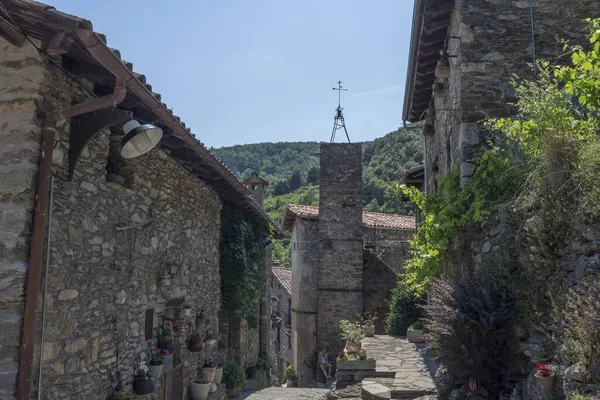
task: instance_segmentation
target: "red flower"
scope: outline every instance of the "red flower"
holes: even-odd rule
[[[343,358],[345,355],[344,351],[340,351],[342,352],[339,352],[338,357],[339,358]]]
[[[536,365],[538,370],[537,375],[543,377],[553,376],[555,374],[554,373],[549,367],[542,363]]]

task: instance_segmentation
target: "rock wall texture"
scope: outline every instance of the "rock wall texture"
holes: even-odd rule
[[[427,193],[436,193],[435,175],[456,166],[460,167],[462,182],[468,182],[473,173],[473,166],[470,162],[474,151],[483,142],[484,136],[477,123],[487,118],[513,115],[516,110],[509,104],[515,100],[515,93],[510,81],[514,74],[525,79],[533,78],[530,2],[520,0],[457,0],[448,32],[448,47],[451,65],[449,78],[441,80],[447,88],[445,95],[435,99],[436,118],[434,135],[426,136],[425,155],[426,161]],[[533,8],[536,59],[545,59],[555,63],[559,62],[562,46],[559,41],[563,39],[582,44],[585,39],[585,18],[600,15],[600,4],[595,0],[582,0],[575,2],[567,2],[560,0],[534,0]]]
[[[203,307],[208,325],[216,329],[220,304],[219,250],[220,202],[215,192],[192,176],[160,150],[155,149],[143,156],[127,163],[134,176],[128,188],[106,181],[106,160],[110,145],[109,130],[101,132],[87,145],[79,161],[72,182],[67,179],[69,122],[60,127],[53,159],[54,185],[53,229],[50,244],[50,267],[46,290],[46,327],[42,366],[43,399],[105,399],[116,382],[115,350],[113,318],[117,321],[119,365],[125,384],[131,381],[134,365],[143,357],[154,338],[146,336],[146,330],[159,324],[168,302],[184,301],[197,310]],[[80,92],[65,77],[43,61],[31,47],[16,49],[0,39],[0,85],[3,89],[0,95],[0,221],[3,228],[0,234],[0,344],[0,398],[11,399],[15,389],[23,295],[41,130],[36,114],[42,104],[47,109],[61,108],[81,99]],[[188,375],[213,348],[200,353],[189,353],[183,344],[175,355],[175,362],[184,362]],[[182,274],[167,280],[166,267],[171,264],[181,267]],[[152,218],[153,222],[144,228],[121,229]],[[162,398],[161,382],[157,382],[157,390],[146,398]],[[176,340],[183,341],[187,327],[183,323]],[[153,310],[150,326],[146,325],[147,310]],[[39,362],[37,358],[32,376],[37,377]]]
[[[33,188],[35,184],[40,147],[40,122],[36,115],[37,105],[42,99],[42,91],[47,73],[42,58],[32,46],[26,46],[21,49],[16,48],[0,37],[0,119],[0,328],[0,398],[11,399],[16,385],[22,318],[24,303],[24,291],[29,254],[29,243],[35,192]]]
[[[364,250],[363,256],[364,262],[364,312],[374,313],[377,318],[375,322],[376,334],[381,335],[385,335],[385,320],[386,316],[389,312],[389,307],[388,303],[391,297],[390,291],[396,286],[397,277],[397,273],[382,261],[377,255],[376,251]]]
[[[319,243],[320,251],[319,261],[318,304],[318,346],[329,346],[331,354],[335,354],[343,348],[339,327],[339,320],[352,320],[363,311],[363,271],[362,250],[363,246],[362,219],[362,146],[358,144],[332,144],[321,144],[320,165]]]
[[[280,378],[283,374],[287,365],[291,364],[293,359],[292,354],[292,329],[291,325],[292,315],[292,299],[291,295],[285,287],[281,284],[277,278],[272,275],[269,285],[270,294],[278,300],[273,299],[271,305],[271,315],[280,318],[270,318],[271,326],[270,334],[271,338],[270,343],[269,354],[274,362],[274,371]]]

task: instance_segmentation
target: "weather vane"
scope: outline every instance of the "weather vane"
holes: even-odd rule
[[[350,143],[349,136],[345,124],[345,120],[343,114],[343,109],[341,106],[341,92],[349,90],[342,87],[342,82],[338,80],[338,87],[333,87],[332,90],[338,90],[338,106],[335,113],[333,129],[330,141],[330,143],[333,143],[335,139],[335,135],[336,131],[343,128],[345,132],[348,142]]]

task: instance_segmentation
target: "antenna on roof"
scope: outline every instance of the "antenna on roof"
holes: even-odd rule
[[[349,144],[350,142],[349,136],[345,124],[345,120],[343,114],[343,109],[341,106],[341,91],[345,91],[349,90],[342,87],[342,82],[338,80],[338,87],[333,87],[332,90],[338,90],[338,105],[334,119],[334,123],[330,143],[333,143],[335,139],[335,135],[336,131],[343,128],[345,132]]]

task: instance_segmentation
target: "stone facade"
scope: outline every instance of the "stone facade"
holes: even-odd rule
[[[318,285],[319,263],[318,221],[297,219],[292,229],[292,255],[291,259],[292,269],[292,345],[293,367],[298,376],[298,385],[302,387],[314,384],[313,369],[303,362],[309,359],[316,352],[317,346]]]
[[[319,258],[318,301],[318,346],[328,346],[334,355],[343,348],[339,327],[339,320],[351,320],[363,312],[362,209],[362,146],[358,144],[332,144],[321,144],[320,165],[319,245],[320,254]]]
[[[450,77],[441,80],[446,87],[445,95],[434,99],[436,114],[433,135],[425,135],[426,193],[436,193],[436,175],[457,166],[460,170],[462,182],[468,182],[473,173],[472,157],[474,152],[484,142],[485,133],[478,125],[483,119],[513,115],[516,110],[509,104],[515,100],[515,92],[510,81],[514,74],[527,80],[535,77],[532,68],[533,52],[529,1],[509,0],[461,0],[455,2],[447,33],[450,58]],[[533,11],[536,60],[544,59],[554,63],[559,62],[562,46],[559,41],[563,39],[579,43],[585,38],[585,18],[600,15],[600,3],[594,0],[583,0],[575,2],[566,2],[559,0],[534,0]],[[417,69],[417,74],[425,72]]]
[[[218,315],[221,304],[219,265],[220,217],[221,201],[215,190],[191,174],[166,153],[156,148],[141,157],[126,161],[130,175],[125,185],[107,182],[107,158],[111,145],[121,139],[108,130],[100,131],[87,145],[78,161],[73,179],[68,180],[68,164],[70,125],[68,120],[58,126],[52,166],[54,180],[49,257],[48,280],[43,279],[38,312],[36,345],[34,355],[32,395],[37,394],[40,350],[43,340],[42,379],[42,399],[106,399],[117,380],[117,367],[129,391],[135,364],[148,357],[149,346],[155,345],[154,330],[171,311],[171,306],[188,303],[194,311],[204,310],[204,329],[216,331],[220,325]],[[62,108],[86,99],[79,88],[45,59],[28,42],[20,49],[0,38],[0,201],[0,398],[8,400],[15,398],[30,239],[38,169],[43,112]],[[165,381],[169,381],[168,396],[180,397],[180,379],[186,380],[208,355],[227,362],[228,353],[210,346],[200,353],[189,353],[184,344],[190,320],[179,320],[175,339],[179,347],[174,356],[174,365],[184,363],[184,373],[174,372],[156,380],[156,391],[144,398],[161,400]],[[259,329],[249,329],[245,321],[241,321],[239,331],[241,363],[256,363],[259,345]],[[43,297],[45,301],[45,334],[41,337]],[[168,274],[170,265],[177,272]]]
[[[357,315],[367,312],[374,312],[378,315],[377,333],[384,333],[384,321],[391,288],[395,285],[397,273],[401,271],[403,260],[407,258],[408,241],[414,234],[415,229],[414,218],[377,213],[363,213],[362,206],[361,153],[359,145],[339,144],[335,145],[323,144],[321,150],[320,207],[289,205],[284,216],[284,228],[292,231],[292,346],[293,366],[298,375],[298,382],[301,387],[315,386],[316,356],[319,346],[328,346],[331,357],[343,348],[339,330],[340,319],[356,320]]]
[[[292,308],[291,279],[291,269],[285,268],[279,268],[272,275],[269,283],[271,298],[271,313],[270,317],[271,327],[271,335],[269,353],[274,362],[274,368],[275,374],[280,378],[283,374],[287,366],[292,363],[292,335],[291,330]]]

